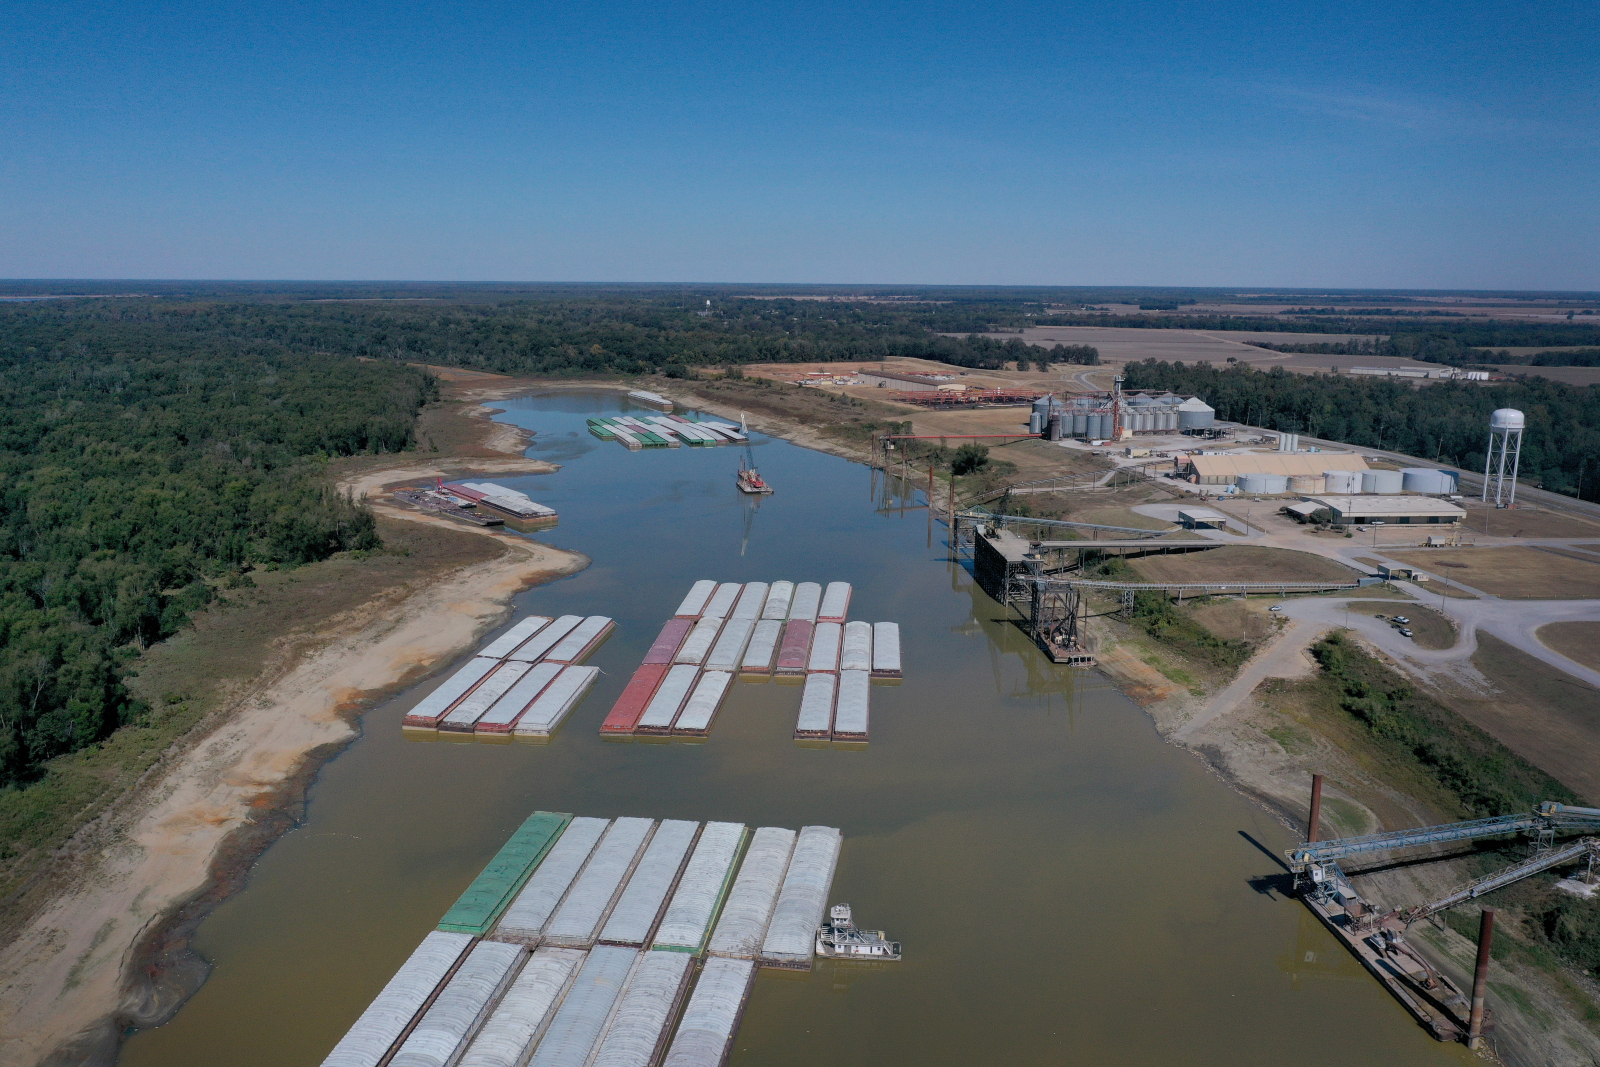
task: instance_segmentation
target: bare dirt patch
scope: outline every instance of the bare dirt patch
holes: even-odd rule
[[[1231,544],[1224,547],[1184,556],[1146,557],[1130,561],[1130,565],[1148,581],[1161,582],[1215,581],[1220,582],[1353,582],[1358,574],[1349,568],[1326,558],[1293,550]]]
[[[1545,625],[1535,633],[1538,640],[1551,649],[1591,669],[1600,670],[1600,622],[1558,622]]]
[[[1587,599],[1600,597],[1600,560],[1588,562],[1518,546],[1475,547],[1425,552],[1386,552],[1392,558],[1438,575],[1443,564],[1455,564],[1447,569],[1451,577],[1473,588],[1508,599]]]

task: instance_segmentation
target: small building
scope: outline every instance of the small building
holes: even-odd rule
[[[1211,509],[1199,508],[1180,509],[1178,516],[1181,525],[1187,529],[1211,528],[1216,529],[1226,529],[1227,516]]]
[[[1453,524],[1461,522],[1466,514],[1463,509],[1447,501],[1429,497],[1397,495],[1362,495],[1307,497],[1305,502],[1329,510],[1334,524],[1347,525],[1375,523],[1396,524]]]

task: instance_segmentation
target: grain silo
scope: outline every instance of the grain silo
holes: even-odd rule
[[[1215,423],[1215,410],[1197,397],[1191,397],[1178,406],[1178,430],[1204,429],[1213,427]]]
[[[1241,492],[1255,494],[1279,494],[1289,491],[1289,478],[1283,475],[1260,473],[1245,473],[1240,475],[1237,483]]]
[[[1348,470],[1328,470],[1323,472],[1323,477],[1325,481],[1325,492],[1330,495],[1353,495],[1362,492],[1361,472]]]

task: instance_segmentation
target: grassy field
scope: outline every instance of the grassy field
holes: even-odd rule
[[[1335,582],[1354,581],[1358,575],[1349,568],[1322,557],[1291,550],[1242,545],[1229,545],[1224,547],[1186,556],[1150,557],[1130,561],[1130,565],[1147,581],[1162,582],[1207,581],[1230,582]]]
[[[1451,707],[1511,749],[1591,802],[1600,804],[1600,691],[1551,667],[1481,630],[1472,663],[1497,691],[1489,695],[1455,694],[1446,698]]]
[[[340,615],[369,605],[379,607],[414,585],[462,565],[486,561],[505,551],[494,538],[380,518],[377,523],[386,547],[371,553],[350,553],[291,570],[253,573],[253,586],[225,590],[219,600],[195,617],[195,626],[148,650],[131,685],[151,709],[142,722],[122,728],[101,744],[54,760],[43,779],[27,789],[0,793],[0,930],[6,929],[55,888],[54,872],[72,857],[57,852],[88,821],[135,787],[146,772],[176,755],[213,727],[231,700],[264,674],[292,663],[318,630]]]
[[[1487,508],[1470,508],[1462,522],[1463,527],[1478,533],[1501,537],[1558,538],[1600,538],[1600,526],[1575,517],[1540,509],[1520,507],[1514,510]]]
[[[1414,632],[1413,642],[1420,648],[1437,650],[1451,648],[1456,643],[1457,633],[1451,621],[1432,608],[1419,604],[1408,607],[1401,606],[1389,601],[1352,601],[1349,605],[1350,613],[1369,616],[1403,614],[1410,620],[1406,626]]]
[[[1600,622],[1557,622],[1541,627],[1536,635],[1541,642],[1553,650],[1591,669],[1600,670]]]
[[[1449,573],[1452,578],[1484,592],[1510,599],[1587,599],[1600,597],[1600,560],[1588,562],[1518,546],[1478,547],[1418,552],[1388,552],[1389,557],[1436,574]]]

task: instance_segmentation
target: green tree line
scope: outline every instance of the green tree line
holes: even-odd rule
[[[1575,387],[1537,377],[1514,383],[1441,382],[1420,387],[1404,380],[1324,374],[1295,374],[1278,367],[1264,373],[1241,363],[1220,370],[1208,363],[1189,365],[1148,360],[1125,367],[1129,389],[1165,389],[1198,395],[1215,408],[1220,419],[1404,453],[1477,471],[1485,463],[1490,412],[1503,406],[1521,410],[1527,415],[1520,474],[1543,488],[1589,500],[1600,498],[1600,386]]]
[[[281,345],[180,328],[175,320],[134,320],[71,308],[0,309],[0,788],[24,784],[39,775],[43,761],[95,742],[142,712],[124,685],[130,665],[144,647],[171,634],[225,582],[244,582],[251,567],[297,564],[379,544],[370,513],[333,492],[324,470],[328,457],[409,448],[417,410],[436,391],[433,378],[411,367],[289,352]]]

